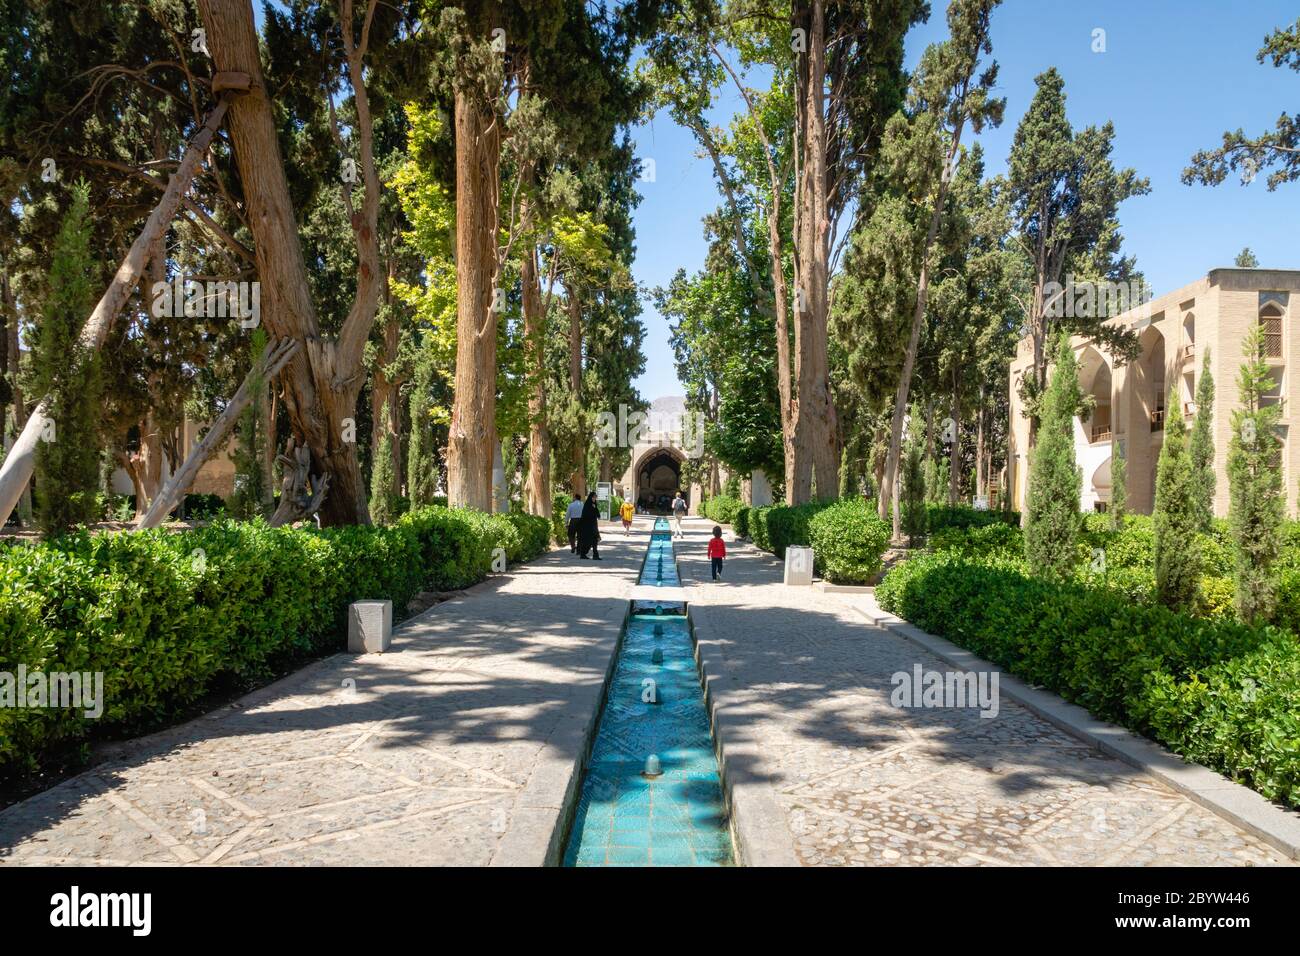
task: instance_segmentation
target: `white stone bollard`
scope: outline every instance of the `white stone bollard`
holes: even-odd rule
[[[786,548],[784,574],[784,581],[785,585],[810,586],[813,582],[814,554],[812,547],[800,546],[790,546]]]
[[[391,642],[392,614],[392,602],[388,600],[367,600],[352,603],[349,610],[348,637],[348,650],[354,653],[382,653],[387,650]]]

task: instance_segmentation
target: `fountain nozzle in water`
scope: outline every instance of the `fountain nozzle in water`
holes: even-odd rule
[[[644,777],[653,778],[662,775],[662,771],[660,761],[657,755],[651,754],[646,758],[645,767],[643,774]]]
[[[660,648],[656,648],[653,653],[651,660],[653,664],[662,664],[664,660],[663,650]]]
[[[653,627],[653,636],[657,638],[663,637],[664,632],[662,623],[655,623]]]

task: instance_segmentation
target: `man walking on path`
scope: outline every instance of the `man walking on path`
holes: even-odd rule
[[[626,536],[630,535],[630,531],[634,515],[634,506],[630,500],[624,500],[620,507],[620,515]]]
[[[678,490],[671,506],[672,513],[674,524],[674,536],[678,538],[683,538],[684,534],[681,522],[687,512],[687,505],[680,490]]]
[[[572,502],[568,506],[566,512],[566,527],[571,553],[577,553],[577,537],[578,523],[581,517],[583,509],[583,504],[580,496],[575,492]]]

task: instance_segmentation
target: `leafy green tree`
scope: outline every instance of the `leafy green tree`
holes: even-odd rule
[[[84,181],[73,187],[73,199],[54,244],[48,286],[33,342],[33,367],[37,393],[46,395],[54,433],[42,436],[35,455],[35,518],[43,534],[50,537],[98,519],[96,495],[101,447],[99,428],[101,373],[97,355],[79,344],[79,332],[96,299],[96,268],[90,252],[89,187]]]
[[[1249,269],[1254,269],[1259,267],[1259,262],[1256,256],[1249,247],[1245,247],[1237,256],[1234,261],[1234,265],[1238,268]]]
[[[1202,371],[1196,390],[1196,410],[1190,438],[1190,457],[1194,475],[1195,493],[1192,505],[1198,529],[1207,533],[1211,527],[1216,489],[1214,462],[1213,419],[1215,395],[1215,386],[1211,370],[1210,348],[1206,346]]]
[[[996,61],[980,71],[981,57],[990,54],[989,26],[992,11],[1001,0],[954,0],[947,9],[950,39],[927,49],[913,78],[908,106],[913,118],[911,124],[890,124],[899,142],[892,143],[897,163],[900,151],[915,175],[914,193],[929,210],[927,230],[922,241],[913,314],[895,396],[890,445],[885,467],[885,481],[879,505],[881,517],[886,515],[889,491],[899,455],[903,414],[907,404],[925,320],[931,268],[931,252],[938,239],[947,197],[960,154],[962,133],[968,124],[977,135],[985,125],[997,127],[1002,119],[1005,101],[989,96],[997,81]],[[891,137],[887,133],[885,151],[888,156]]]
[[[1247,333],[1243,346],[1244,360],[1236,379],[1240,406],[1231,413],[1232,426],[1227,465],[1230,493],[1229,526],[1234,548],[1235,605],[1238,618],[1245,623],[1270,620],[1275,608],[1273,566],[1278,556],[1285,504],[1283,496],[1280,442],[1275,432],[1281,413],[1280,405],[1265,398],[1277,389],[1265,353],[1262,327],[1256,325]]]
[[[1030,566],[1049,575],[1062,577],[1068,574],[1075,560],[1076,543],[1081,524],[1079,505],[1082,486],[1082,472],[1076,462],[1074,450],[1073,421],[1084,399],[1078,381],[1078,366],[1068,335],[1062,332],[1056,352],[1055,368],[1043,399],[1039,439],[1030,452],[1030,468],[1025,517],[1025,547]]]
[[[1126,459],[1119,441],[1112,441],[1111,468],[1112,488],[1109,512],[1109,522],[1111,530],[1118,530],[1122,527],[1124,518],[1128,512],[1127,477]]]
[[[1020,385],[1031,415],[1031,443],[1036,440],[1039,418],[1036,409],[1046,386],[1051,344],[1060,330],[1087,335],[1121,358],[1134,357],[1139,349],[1136,332],[1106,323],[1108,307],[1074,309],[1060,290],[1068,280],[1131,282],[1140,278],[1131,259],[1119,256],[1122,238],[1118,230],[1117,209],[1124,200],[1150,192],[1149,180],[1139,178],[1133,169],[1116,169],[1111,158],[1115,130],[1112,123],[1075,132],[1066,116],[1064,81],[1054,67],[1036,77],[1037,91],[1017,129],[1010,154],[1007,187],[1015,225],[1030,264],[1032,288],[1024,312],[1033,347],[1033,364]]]
[[[1273,130],[1249,138],[1241,128],[1223,134],[1222,143],[1217,149],[1198,151],[1182,174],[1182,182],[1216,185],[1224,181],[1229,171],[1240,172],[1244,182],[1250,182],[1263,169],[1276,166],[1266,182],[1270,192],[1283,183],[1300,179],[1300,118],[1284,112],[1280,115]],[[1276,29],[1266,39],[1265,46],[1257,53],[1257,61],[1262,63],[1270,59],[1274,67],[1286,66],[1300,73],[1300,20],[1288,27]]]
[[[371,492],[369,506],[372,519],[379,524],[389,524],[400,515],[400,490],[398,486],[398,478],[393,469],[392,445],[393,437],[388,426],[388,408],[386,403],[376,427],[381,429],[381,434],[371,476]]]
[[[1188,611],[1194,609],[1197,601],[1201,563],[1198,508],[1199,478],[1187,446],[1187,431],[1175,391],[1170,395],[1168,416],[1158,461],[1153,519],[1156,594],[1159,601],[1173,610]]]

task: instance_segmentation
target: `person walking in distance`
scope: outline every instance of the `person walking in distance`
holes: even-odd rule
[[[635,509],[633,503],[629,500],[624,500],[620,507],[620,515],[626,536],[630,535],[630,531],[632,524]]]
[[[711,580],[717,580],[721,578],[724,559],[726,555],[725,543],[722,538],[722,530],[720,526],[714,526],[708,545],[707,553],[711,561]]]
[[[680,490],[678,490],[671,506],[674,525],[674,536],[678,538],[684,537],[684,533],[682,527],[682,520],[687,512],[687,504],[684,499]]]
[[[577,542],[578,523],[583,513],[583,504],[580,496],[576,492],[566,510],[566,527],[571,553],[578,553]]]

